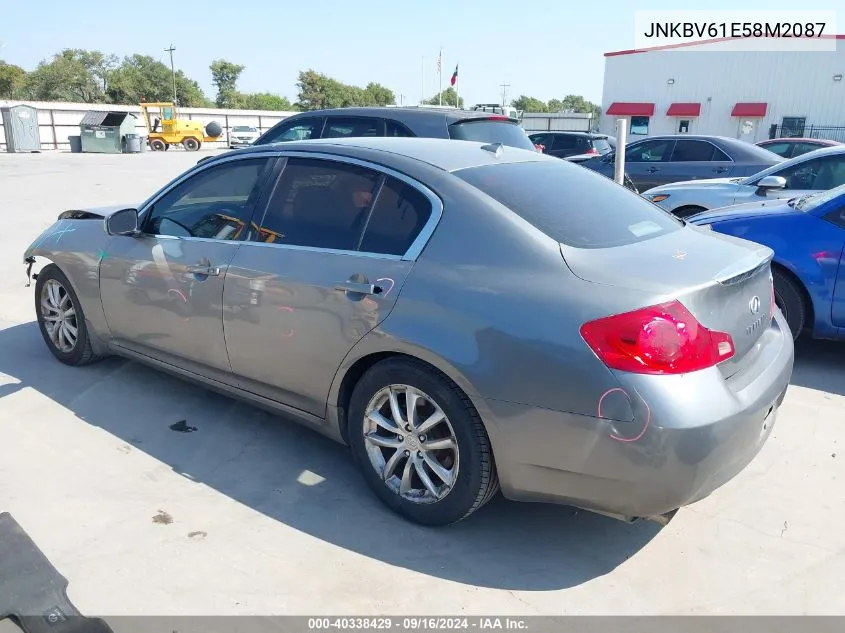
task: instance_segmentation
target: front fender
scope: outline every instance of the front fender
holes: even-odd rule
[[[108,256],[107,248],[110,238],[105,231],[104,222],[100,219],[60,219],[44,231],[24,252],[23,261],[27,267],[27,286],[30,285],[32,267],[38,258],[43,258],[56,265],[69,280],[78,298],[85,316],[87,326],[93,337],[105,340],[109,339],[109,332],[102,306],[99,284],[99,270],[102,259]]]

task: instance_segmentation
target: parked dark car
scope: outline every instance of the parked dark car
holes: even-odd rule
[[[607,135],[594,133],[567,131],[549,131],[529,134],[529,139],[536,145],[542,145],[544,153],[560,158],[564,158],[576,155],[588,155],[595,156],[604,155],[612,152],[614,148],[610,143]]]
[[[652,136],[626,145],[625,164],[626,172],[640,191],[674,182],[710,178],[744,177],[749,176],[785,160],[776,154],[747,142],[725,137],[685,135]],[[615,152],[580,162],[582,166],[599,172],[609,177],[613,177]]]
[[[284,119],[259,137],[252,145],[256,146],[288,141],[351,137],[416,137],[466,140],[487,143],[500,143],[507,146],[536,151],[534,145],[516,119],[489,112],[469,111],[451,108],[403,107],[361,107],[318,110],[300,113]]]
[[[769,139],[756,143],[756,145],[774,153],[787,159],[796,157],[817,149],[833,146],[840,145],[839,142],[825,139],[805,138],[776,138]]]

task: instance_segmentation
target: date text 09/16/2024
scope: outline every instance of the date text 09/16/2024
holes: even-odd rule
[[[529,627],[524,619],[511,617],[420,617],[395,618],[389,617],[317,617],[308,619],[308,631],[349,630],[377,631],[382,630],[409,631],[449,631],[464,632],[482,630],[525,630]]]
[[[825,22],[717,22],[649,22],[642,35],[646,38],[707,38],[822,38],[826,26]]]

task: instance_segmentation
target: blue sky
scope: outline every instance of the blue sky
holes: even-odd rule
[[[66,47],[96,49],[122,56],[133,53],[148,54],[170,64],[164,49],[173,42],[177,67],[199,82],[210,97],[214,94],[208,65],[215,57],[246,65],[239,84],[240,90],[276,92],[295,100],[297,71],[312,68],[347,83],[362,85],[375,80],[404,96],[405,104],[419,101],[424,73],[426,97],[437,93],[436,61],[439,48],[443,47],[443,87],[447,86],[456,64],[460,64],[459,92],[470,103],[501,101],[501,83],[509,83],[509,99],[525,93],[546,100],[576,93],[600,103],[605,52],[634,46],[634,12],[638,9],[798,9],[835,10],[842,1],[819,1],[805,6],[782,0],[709,1],[705,3],[635,0],[604,0],[595,3],[570,0],[416,0],[275,0],[218,0],[141,3],[98,0],[44,0],[37,15],[26,2],[5,2],[0,30],[0,59],[31,69],[41,60]]]

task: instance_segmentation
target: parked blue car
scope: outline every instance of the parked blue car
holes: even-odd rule
[[[689,223],[768,246],[776,252],[772,265],[776,303],[783,313],[795,338],[804,332],[815,338],[830,339],[845,339],[845,218],[845,184],[833,189],[788,199],[771,199],[706,211],[687,218]]]

